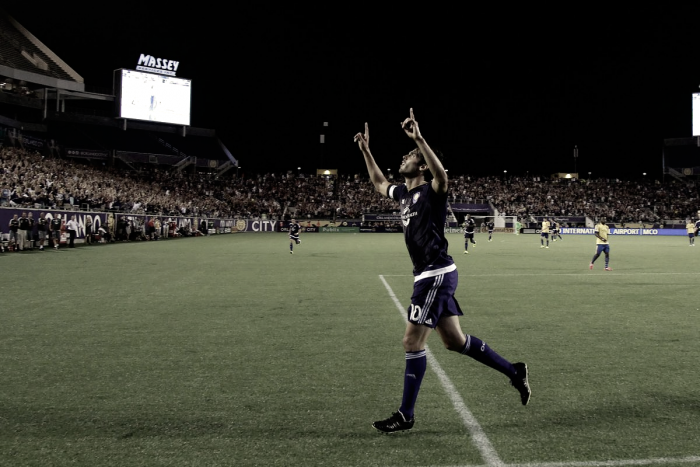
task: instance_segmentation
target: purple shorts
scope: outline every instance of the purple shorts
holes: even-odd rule
[[[433,275],[420,279],[414,283],[414,290],[411,299],[411,304],[407,311],[409,321],[414,324],[425,325],[434,329],[442,316],[462,316],[463,312],[454,296],[458,281],[458,273],[455,267],[452,271]]]

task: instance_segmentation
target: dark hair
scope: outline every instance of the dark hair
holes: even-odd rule
[[[433,152],[437,157],[440,162],[443,163],[444,159],[443,153],[438,149],[432,147]],[[421,162],[420,161],[419,165],[427,164],[425,158],[420,149],[416,149],[417,155]],[[423,172],[424,178],[426,181],[430,181],[433,179],[433,175],[429,169]]]

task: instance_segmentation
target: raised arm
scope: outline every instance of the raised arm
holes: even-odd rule
[[[390,184],[376,163],[369,149],[369,135],[368,124],[365,122],[365,130],[364,134],[360,132],[355,135],[354,140],[363,154],[370,178],[374,186],[376,191],[385,196],[387,195],[387,190]]]
[[[410,112],[410,117],[405,119],[401,124],[404,131],[416,144],[424,158],[433,177],[431,184],[434,191],[439,194],[447,193],[448,187],[448,181],[447,174],[440,160],[427,143],[421,133],[417,122],[414,117],[413,109],[411,107]]]

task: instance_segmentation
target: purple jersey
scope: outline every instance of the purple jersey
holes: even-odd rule
[[[301,228],[300,224],[296,223],[291,223],[290,221],[289,228],[289,237],[293,239],[298,239],[300,230]]]
[[[387,197],[391,198],[400,203],[401,215],[406,245],[414,267],[413,274],[417,276],[424,272],[443,268],[454,264],[453,259],[447,254],[448,246],[444,233],[447,211],[447,193],[440,195],[433,190],[430,183],[425,183],[408,191],[406,185],[392,185],[388,188]]]

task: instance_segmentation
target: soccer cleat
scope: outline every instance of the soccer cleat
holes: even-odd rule
[[[469,254],[467,250],[466,251],[465,249],[464,254]]]
[[[415,420],[414,416],[407,420],[401,412],[399,411],[393,413],[391,417],[385,420],[376,421],[371,425],[379,431],[385,433],[391,433],[399,431],[409,430],[413,427]]]
[[[490,242],[493,240],[491,239],[487,240]]]
[[[549,249],[549,246],[544,247],[547,249]]]
[[[606,270],[604,271],[612,271],[612,268],[608,267],[603,268]]]
[[[593,270],[594,266],[594,264],[592,263],[590,263],[589,268],[591,270]]]
[[[544,245],[541,245],[541,248],[545,248]]]
[[[293,254],[293,252],[294,251],[290,250],[290,254]]]
[[[528,371],[527,364],[521,362],[513,364],[516,370],[516,375],[511,380],[511,384],[519,391],[521,398],[522,405],[526,406],[530,400],[531,394],[531,390],[529,385],[528,376],[529,372]]]

